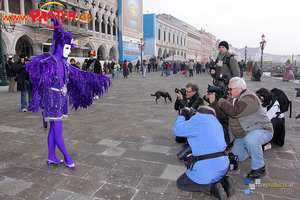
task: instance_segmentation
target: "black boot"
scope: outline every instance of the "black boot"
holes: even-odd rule
[[[221,182],[216,182],[218,183],[213,183],[212,185],[211,192],[214,196],[220,200],[224,200],[227,199],[227,196],[221,184],[219,183]]]
[[[260,177],[264,176],[266,172],[265,170],[265,166],[262,167],[256,170],[252,170],[248,173],[247,178],[255,179]]]
[[[228,176],[224,176],[220,181],[220,182],[226,193],[228,198],[235,194],[235,188],[234,190],[233,180],[232,178]]]

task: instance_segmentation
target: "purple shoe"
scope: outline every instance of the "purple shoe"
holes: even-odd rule
[[[76,170],[75,164],[73,163],[70,165],[66,164],[66,161],[64,161],[65,164],[67,168],[74,170]]]
[[[65,162],[62,160],[58,161],[60,162],[55,162],[51,160],[47,159],[47,165],[50,167],[52,164],[59,165],[63,164]]]

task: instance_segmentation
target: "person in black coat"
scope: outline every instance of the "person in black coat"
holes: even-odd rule
[[[89,55],[90,59],[87,61],[86,70],[86,71],[93,72],[97,74],[102,74],[101,71],[102,71],[101,67],[102,67],[98,59],[95,58],[95,54],[96,54],[95,50],[91,50],[89,51]],[[94,94],[94,98],[95,100],[99,99],[99,98],[98,94]]]
[[[21,108],[22,112],[26,112],[27,111],[27,107],[32,99],[33,96],[32,91],[32,85],[29,80],[29,75],[25,68],[22,67],[28,62],[28,59],[27,54],[23,53],[21,55],[20,53],[19,59],[13,66],[14,71],[18,73],[17,80],[17,91],[21,91]],[[26,91],[28,91],[28,103],[27,105],[26,95]]]
[[[178,114],[180,114],[180,110],[187,107],[190,108],[194,108],[192,109],[197,110],[200,106],[204,105],[204,102],[199,92],[199,86],[193,83],[188,83],[185,89],[180,89],[179,87],[179,91],[177,94],[175,91],[175,96],[176,94],[177,98],[174,105],[174,109],[177,110],[178,110]],[[178,137],[176,137],[175,141],[179,143],[181,143],[186,142],[186,138]]]
[[[16,76],[16,72],[13,69],[13,67],[14,63],[12,62],[13,58],[13,56],[9,56],[8,60],[5,65],[8,79],[9,81],[9,92],[16,92],[14,91],[15,85],[16,82],[14,80]]]
[[[100,62],[95,57],[95,50],[91,50],[89,51],[89,55],[90,59],[87,62],[86,71],[88,71],[93,72],[97,74],[101,74],[101,70],[102,71]]]
[[[131,73],[132,73],[132,69],[133,65],[132,66],[131,60],[128,65],[129,71]]]
[[[125,60],[122,66],[123,66],[123,74],[124,78],[128,78],[129,73],[129,69],[126,58]]]

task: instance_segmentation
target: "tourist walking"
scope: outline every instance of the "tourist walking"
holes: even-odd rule
[[[8,60],[5,65],[6,70],[8,79],[9,81],[9,87],[8,91],[11,92],[15,92],[15,84],[16,82],[14,80],[16,76],[16,72],[13,69],[13,56],[9,56],[8,59]]]

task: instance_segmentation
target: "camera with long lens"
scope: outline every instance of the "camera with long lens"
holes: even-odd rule
[[[219,86],[209,85],[208,86],[207,92],[210,93],[215,93],[222,94],[222,97],[227,97],[228,93],[229,76],[228,74],[221,74],[219,79],[224,81],[224,85],[223,86]]]
[[[192,151],[190,146],[188,145],[190,144],[185,144],[187,145],[183,145],[183,150],[180,151],[177,155],[177,157],[181,160],[187,161],[187,159],[191,154],[192,156]]]

